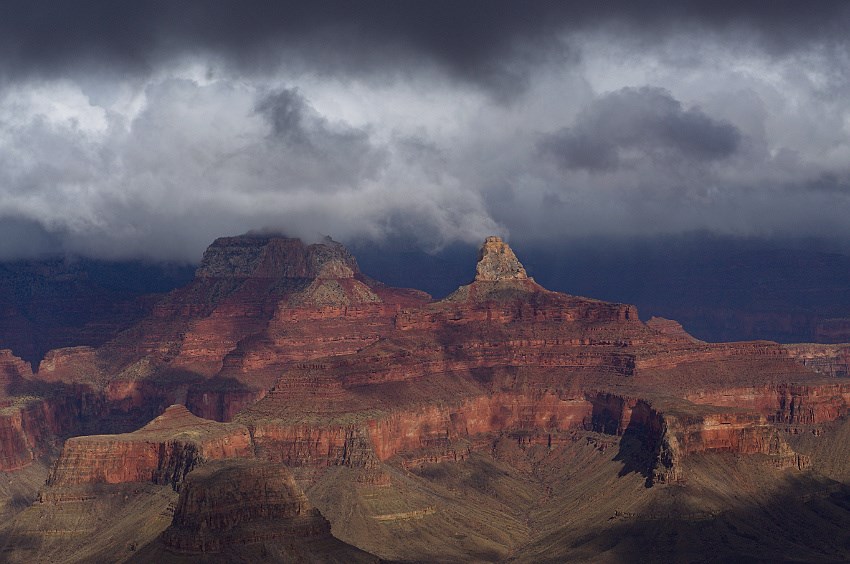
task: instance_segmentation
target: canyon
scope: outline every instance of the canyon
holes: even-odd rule
[[[489,236],[481,246],[473,280],[438,301],[418,290],[392,288],[363,274],[351,253],[330,238],[311,245],[279,236],[255,234],[217,239],[206,251],[192,281],[160,298],[145,316],[101,344],[51,349],[34,367],[8,350],[0,351],[0,468],[22,500],[3,509],[8,523],[0,529],[0,553],[9,561],[56,561],[63,547],[75,547],[58,560],[83,561],[114,553],[116,561],[202,561],[207,557],[277,561],[296,558],[323,561],[430,560],[574,560],[619,561],[660,558],[711,560],[717,549],[695,524],[709,524],[717,539],[733,536],[733,553],[827,560],[849,557],[844,534],[824,539],[772,542],[770,535],[789,533],[756,510],[785,491],[791,497],[775,514],[799,515],[802,523],[850,523],[847,459],[825,454],[842,448],[850,402],[850,344],[780,344],[768,341],[709,343],[692,337],[675,321],[656,317],[642,323],[634,306],[552,292],[536,283],[504,240]],[[654,546],[628,539],[652,526],[684,540]],[[765,536],[739,532],[751,522],[763,522]]]

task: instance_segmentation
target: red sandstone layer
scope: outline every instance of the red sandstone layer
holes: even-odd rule
[[[220,240],[210,248],[193,284],[172,294],[149,320],[103,349],[57,353],[46,362],[38,378],[90,383],[108,405],[130,411],[152,401],[180,401],[197,414],[220,420],[235,419],[252,433],[242,450],[289,465],[320,466],[342,464],[368,468],[396,456],[454,459],[485,437],[505,433],[557,434],[577,427],[613,434],[636,433],[668,478],[675,477],[677,459],[690,453],[717,450],[791,456],[775,435],[775,424],[810,425],[846,414],[848,395],[805,366],[807,355],[833,363],[842,353],[795,349],[767,342],[713,344],[696,341],[669,322],[640,323],[634,307],[549,292],[530,279],[510,249],[501,240],[488,240],[483,248],[475,281],[441,301],[428,303],[420,293],[387,288],[359,274],[352,258],[333,244],[313,246],[273,238],[269,240]],[[100,468],[82,455],[82,440],[68,441],[56,479],[108,480],[160,480],[160,469],[198,462],[189,445],[166,438],[145,439],[141,430],[131,439],[90,441],[105,459],[132,458],[131,469],[118,469],[115,461]]]
[[[49,485],[71,485],[89,483],[151,482],[177,486],[195,466],[208,460],[238,457],[249,457],[253,455],[248,428],[234,423],[219,423],[195,417],[182,406],[171,406],[163,414],[135,432],[120,435],[80,436],[68,440],[48,480]]]

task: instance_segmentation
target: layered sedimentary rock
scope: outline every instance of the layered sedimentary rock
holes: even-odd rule
[[[176,405],[170,407],[161,415],[139,430],[128,434],[73,437],[66,441],[62,452],[48,480],[48,486],[63,486],[92,483],[150,482],[178,487],[187,474],[196,466],[206,461],[228,458],[254,456],[248,429],[242,425],[204,420],[191,414],[185,407]]]
[[[680,323],[674,320],[667,319],[660,317],[653,316],[646,322],[646,326],[662,334],[677,337],[694,339],[691,335],[687,333]]]
[[[528,276],[523,266],[519,261],[512,250],[500,237],[492,236],[486,238],[484,243],[479,252],[475,280],[480,282],[487,281],[527,280]]]
[[[803,466],[780,435],[844,416],[850,398],[843,386],[812,371],[813,363],[828,375],[838,374],[843,352],[788,347],[769,342],[711,344],[695,340],[673,321],[656,319],[642,324],[634,307],[547,291],[530,278],[509,246],[498,237],[487,238],[481,250],[474,280],[442,300],[432,301],[419,292],[389,288],[360,274],[355,259],[331,240],[313,246],[269,235],[219,239],[207,251],[193,283],[161,302],[154,316],[102,349],[58,353],[45,360],[37,378],[97,382],[112,403],[122,401],[126,409],[147,397],[178,401],[205,418],[233,421],[248,432],[243,451],[289,466],[320,468],[339,465],[373,470],[396,458],[408,467],[424,461],[461,460],[502,433],[552,445],[565,433],[580,429],[637,439],[647,453],[646,475],[652,480],[678,480],[682,458],[695,453],[722,451],[767,454],[788,465]],[[183,454],[138,455],[138,469],[119,473],[88,467],[80,441],[69,441],[53,479],[60,481],[78,473],[80,480],[157,481],[154,469]],[[171,440],[100,439],[93,440],[105,458],[121,459],[139,444],[162,445]]]
[[[302,539],[320,536],[330,536],[330,525],[309,502],[285,467],[270,462],[241,460],[237,461],[220,461],[207,464],[191,472],[184,483],[171,526],[162,534],[165,544],[176,551],[214,553],[228,546],[284,539]]]
[[[153,314],[100,348],[81,346],[49,351],[33,375],[24,362],[3,357],[0,383],[10,389],[0,404],[7,408],[1,422],[7,445],[0,463],[4,469],[20,468],[50,449],[59,441],[70,435],[124,432],[141,426],[173,403],[181,403],[201,417],[227,421],[244,407],[262,398],[279,377],[281,365],[293,360],[353,352],[378,339],[393,327],[393,317],[402,305],[424,303],[429,297],[421,292],[389,288],[362,275],[353,257],[339,244],[329,240],[312,245],[277,236],[250,235],[216,240],[206,253],[192,283],[174,291],[156,305]]]
[[[43,403],[36,400],[28,402],[23,401],[11,403],[8,399],[5,406],[0,409],[0,471],[12,471],[21,469],[29,465],[46,451],[47,445],[50,440],[50,428],[43,423],[44,408]]]
[[[380,561],[376,557],[332,537],[330,523],[310,503],[288,470],[279,464],[256,460],[228,460],[209,463],[192,471],[186,478],[170,525],[162,534],[158,542],[139,553],[134,561],[236,561],[374,563]]]
[[[0,471],[10,471],[24,468],[46,452],[56,424],[48,407],[42,399],[22,393],[32,376],[31,365],[14,355],[11,350],[0,350]]]
[[[23,379],[32,377],[32,369],[30,364],[22,359],[14,355],[11,350],[5,349],[0,351],[0,397],[4,396],[12,391],[10,388]]]
[[[217,240],[206,252],[192,284],[158,305],[157,315],[169,320],[178,312],[186,312],[188,318],[170,352],[158,360],[169,369],[188,371],[206,378],[218,375],[231,378],[247,388],[268,390],[278,375],[262,371],[264,350],[273,363],[351,352],[378,338],[390,323],[389,319],[402,304],[425,302],[429,297],[421,292],[390,289],[362,275],[355,260],[342,245],[328,239],[321,243],[306,245],[299,240],[270,236],[244,236]],[[151,323],[144,340],[157,339],[157,323]]]
[[[78,347],[52,351],[33,375],[21,360],[0,353],[0,381],[6,392],[0,438],[5,468],[20,468],[70,435],[93,434],[67,439],[41,499],[60,504],[126,483],[153,483],[182,492],[172,523],[159,542],[137,552],[139,561],[167,558],[229,558],[234,547],[249,547],[251,556],[282,560],[302,558],[301,541],[334,548],[341,562],[364,556],[329,536],[327,522],[312,510],[291,475],[314,495],[328,476],[342,481],[335,493],[325,491],[323,512],[352,531],[382,530],[370,551],[414,521],[444,523],[443,534],[453,536],[461,514],[438,502],[453,496],[471,506],[493,491],[531,507],[559,496],[552,472],[566,481],[585,480],[581,464],[608,464],[607,488],[638,487],[632,498],[675,496],[679,488],[640,486],[705,480],[692,472],[702,460],[758,460],[751,465],[803,477],[813,458],[798,439],[827,434],[850,409],[846,346],[780,345],[772,342],[708,343],[694,339],[672,320],[640,321],[635,307],[548,291],[532,280],[505,241],[489,237],[482,248],[474,280],[440,301],[416,291],[389,288],[361,274],[352,256],[332,241],[311,245],[273,235],[218,239],[209,249],[192,283],[160,301],[153,315],[100,348]],[[533,534],[527,520],[540,518],[529,511],[508,522],[511,532],[488,530],[505,548],[504,557]],[[456,538],[481,535],[498,504]],[[481,552],[459,553],[456,558],[496,559],[483,540]],[[636,514],[633,507],[619,507],[619,498],[604,518]],[[131,433],[109,434],[143,418],[151,423]],[[333,512],[330,503],[350,503],[361,495],[370,502]],[[406,499],[433,478],[433,495]],[[512,464],[524,478],[502,484]],[[713,509],[688,513],[711,519]]]
[[[850,377],[850,345],[797,344],[797,345],[784,345],[790,356],[805,366],[817,372],[834,377]]]
[[[803,384],[787,383],[745,387],[744,386],[692,393],[687,397],[696,403],[716,406],[735,407],[760,414],[774,423],[788,425],[815,425],[835,420],[848,414],[850,410],[850,382],[831,380],[813,381]]]

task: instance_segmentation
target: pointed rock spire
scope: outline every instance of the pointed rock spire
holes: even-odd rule
[[[498,236],[488,236],[480,249],[476,272],[475,281],[527,280],[528,276],[523,266],[517,258],[511,248]]]

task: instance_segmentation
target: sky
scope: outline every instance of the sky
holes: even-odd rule
[[[517,2],[500,1],[360,2],[141,1],[5,0],[0,5],[0,260],[66,253],[105,258],[196,260],[214,237],[266,229],[312,240],[326,234],[343,241],[407,241],[429,252],[496,234],[528,244],[563,245],[574,239],[674,236],[700,232],[717,236],[850,241],[850,19],[850,3],[841,1]]]

